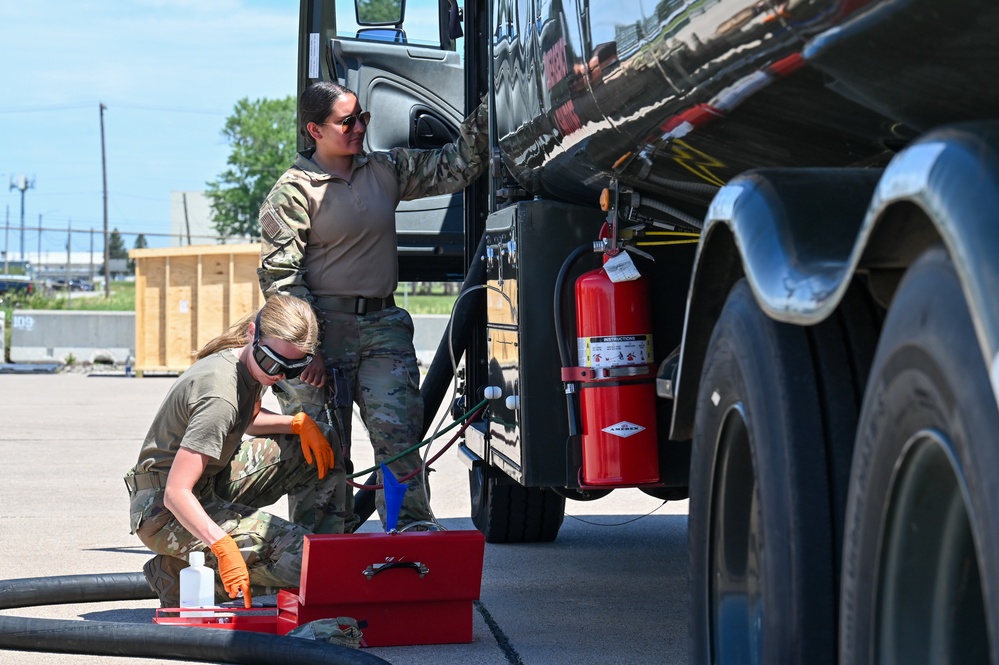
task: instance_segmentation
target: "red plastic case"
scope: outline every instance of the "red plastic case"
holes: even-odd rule
[[[278,597],[277,634],[284,634],[301,624],[322,618],[349,616],[358,620],[366,646],[388,646],[472,642],[473,601],[479,599],[485,539],[479,531],[428,531],[396,534],[372,533],[306,536],[300,589],[281,591]]]

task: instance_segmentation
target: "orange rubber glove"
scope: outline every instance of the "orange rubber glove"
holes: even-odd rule
[[[231,599],[235,599],[241,590],[243,593],[245,608],[251,608],[252,600],[249,575],[247,567],[236,544],[230,536],[226,535],[210,546],[212,551],[218,559],[218,568],[220,577],[224,587]]]
[[[302,411],[293,417],[291,425],[292,432],[300,436],[302,450],[307,463],[311,465],[314,458],[317,466],[319,479],[323,479],[334,462],[334,454],[331,446],[314,420]]]

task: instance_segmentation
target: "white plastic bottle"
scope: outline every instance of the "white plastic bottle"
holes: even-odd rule
[[[180,607],[215,607],[214,590],[214,571],[204,566],[205,556],[203,551],[191,551],[188,557],[189,567],[180,570]],[[180,612],[181,617],[208,617],[213,616],[214,612]]]

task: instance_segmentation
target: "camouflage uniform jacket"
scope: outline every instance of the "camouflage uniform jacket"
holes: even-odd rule
[[[484,103],[462,123],[458,140],[436,151],[401,148],[355,155],[349,182],[325,172],[311,158],[314,151],[300,152],[295,165],[280,177],[259,211],[262,240],[261,263],[258,275],[265,297],[277,293],[293,295],[314,304],[316,298],[327,296],[385,298],[397,289],[398,267],[395,209],[400,201],[460,191],[484,171],[488,158],[488,110]]]

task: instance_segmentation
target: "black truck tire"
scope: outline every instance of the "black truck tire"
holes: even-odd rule
[[[836,526],[837,496],[845,504],[847,471],[860,396],[857,368],[865,363],[864,340],[873,348],[873,323],[844,320],[859,318],[850,305],[813,330],[772,321],[759,309],[744,279],[732,288],[711,336],[699,390],[691,462],[688,540],[690,581],[690,662],[715,664],[830,665],[835,662],[837,580],[836,575],[836,545],[841,529]]]
[[[469,480],[472,520],[477,529],[484,534],[487,543],[501,543],[551,542],[556,538],[564,518],[565,498],[553,491],[535,487],[525,487],[503,476],[501,471],[484,466],[477,466],[469,472]]]
[[[844,546],[840,616],[840,664],[851,665],[873,662],[918,664],[941,663],[999,663],[999,482],[995,481],[999,462],[999,411],[958,277],[948,255],[939,247],[927,251],[908,271],[895,296],[878,347],[859,424],[847,508],[848,529]]]

